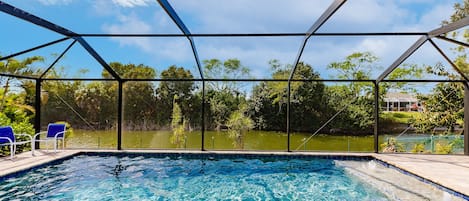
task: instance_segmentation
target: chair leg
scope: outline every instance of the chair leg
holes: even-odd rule
[[[10,144],[10,153],[11,151],[10,155],[10,159],[12,160],[14,156],[14,151],[13,144]]]
[[[35,156],[34,152],[35,150],[35,144],[32,140],[31,144],[31,148],[32,156]]]

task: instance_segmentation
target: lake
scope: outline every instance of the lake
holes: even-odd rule
[[[304,145],[301,144],[312,134],[306,133],[292,133],[291,138],[291,150],[325,151],[358,152],[373,152],[373,136],[342,136],[316,135]],[[171,144],[170,139],[172,132],[164,130],[156,131],[123,131],[122,140],[122,149],[176,149],[177,145]],[[116,149],[117,145],[117,133],[115,130],[105,131],[74,130],[73,135],[67,138],[66,146],[69,148]],[[245,135],[244,142],[244,150],[272,150],[283,151],[287,150],[287,134],[282,132],[266,131],[250,131]],[[224,131],[205,131],[205,150],[236,150],[233,139],[229,138],[228,132]],[[200,150],[201,144],[201,131],[193,131],[191,132],[186,132],[187,137],[182,149]]]

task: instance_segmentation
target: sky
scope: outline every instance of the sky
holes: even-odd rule
[[[235,0],[168,0],[191,33],[305,33],[333,0]],[[158,33],[182,33],[155,0],[6,0],[5,2],[77,33],[84,34],[101,33],[108,34],[141,33],[145,34]],[[426,32],[440,27],[443,20],[448,19],[453,11],[453,4],[462,0],[348,0],[318,31],[318,33],[341,32]],[[214,58],[222,60],[238,58],[242,64],[250,69],[253,78],[270,78],[272,72],[269,65],[269,60],[276,59],[283,64],[293,64],[303,37],[219,37],[215,38],[195,37],[194,41],[201,61]],[[143,64],[153,67],[159,73],[171,65],[182,66],[190,70],[196,78],[200,78],[188,39],[181,37],[165,38],[85,37],[84,39],[108,62]],[[332,37],[316,36],[309,39],[301,60],[311,65],[325,79],[332,79],[337,76],[337,72],[327,68],[330,63],[344,60],[346,56],[356,52],[368,51],[380,58],[371,72],[374,79],[420,37],[416,36],[398,36],[378,37],[374,36]],[[0,55],[7,55],[64,37],[63,36],[0,12],[1,34]],[[77,42],[55,66],[64,68],[64,78],[97,78],[101,76],[102,68]],[[409,63],[433,65],[438,62],[442,62],[450,72],[452,68],[428,42],[404,63]],[[45,57],[46,61],[34,67],[43,69],[47,68],[54,60],[72,41],[67,41],[20,56],[18,58],[39,55]],[[453,59],[456,55],[451,49],[457,46],[435,38],[436,43]],[[85,74],[79,69],[86,69]]]

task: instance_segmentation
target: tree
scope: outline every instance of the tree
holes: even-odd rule
[[[26,75],[31,74],[32,70],[29,65],[31,65],[38,62],[44,61],[44,58],[39,56],[35,56],[31,57],[28,57],[22,60],[18,60],[13,58],[7,59],[6,62],[0,61],[0,71],[3,72],[14,75]],[[5,103],[6,94],[9,92],[10,86],[10,82],[12,81],[12,77],[0,77],[0,85],[3,85],[3,93],[1,97],[0,104],[0,112],[3,108]]]
[[[372,113],[373,115],[373,84],[369,82],[352,82],[346,85],[329,86],[328,88],[329,104],[337,111],[343,110],[337,118],[337,120],[331,123],[333,127],[344,129],[351,132],[361,132],[371,127],[374,121]],[[370,52],[356,52],[346,57],[344,61],[334,62],[328,65],[329,69],[337,70],[338,72],[336,77],[340,79],[357,80],[370,80],[372,69],[377,67],[373,64],[379,59]]]
[[[79,81],[52,81],[48,82],[44,82],[42,86],[45,94],[46,92],[49,100],[43,105],[41,115],[41,122],[51,122],[64,121],[69,123],[77,128],[89,128],[86,123],[88,122],[85,116],[84,117],[85,112],[77,105],[76,99],[75,92],[79,90],[83,87],[83,82]]]
[[[424,101],[426,110],[424,111],[423,116],[415,120],[415,126],[422,132],[428,132],[437,127],[444,127],[448,128],[448,133],[452,133],[455,126],[459,120],[463,119],[464,107],[463,101],[464,99],[464,85],[457,83],[440,83],[433,89],[431,94],[421,97]],[[464,18],[469,15],[469,0],[464,0],[463,4],[459,3],[454,3],[454,11],[449,20],[444,20],[441,24],[446,25]],[[467,60],[467,50],[462,46],[453,49],[458,55],[454,62],[459,69],[467,76],[469,72],[469,66]],[[429,66],[426,72],[441,76],[445,76],[451,79],[459,79],[462,77],[458,74],[453,74],[446,72],[443,66],[441,64],[433,66]],[[467,43],[469,40],[469,29],[464,29],[462,33],[460,31],[452,32],[451,37],[456,39],[463,38]]]
[[[123,89],[124,93],[124,115],[126,127],[130,129],[139,130],[149,130],[153,129],[156,121],[155,108],[154,106],[157,101],[155,91],[155,86],[150,82],[137,81],[139,82],[126,82]],[[151,79],[156,77],[156,71],[151,67],[141,64],[137,65],[133,64],[122,64],[118,62],[111,62],[110,67],[116,71],[122,78],[139,79]],[[110,76],[106,70],[103,70],[102,74],[105,78]]]
[[[377,68],[373,64],[379,59],[370,52],[357,52],[351,54],[346,57],[344,61],[338,62],[334,62],[328,65],[328,68],[331,69],[337,70],[338,72],[336,77],[340,79],[353,80],[369,80],[371,76],[371,72],[373,68]],[[349,94],[352,98],[356,98],[363,95],[372,93],[373,87],[371,83],[367,82],[353,82],[349,84],[348,96]]]
[[[88,129],[109,129],[116,125],[115,124],[117,120],[117,102],[116,83],[94,82],[85,85],[79,89],[75,92],[75,100],[79,108],[81,108],[88,120],[93,125],[89,125]]]
[[[250,78],[250,71],[248,67],[243,66],[239,60],[235,58],[231,59],[228,59],[223,62],[217,59],[203,60],[204,68],[204,77],[208,79],[227,79],[246,78]],[[220,82],[208,82],[209,89],[217,91],[225,91],[225,90],[234,92],[236,91],[240,92],[240,87],[239,83],[232,81],[224,81]]]
[[[273,100],[273,104],[278,104],[279,113],[282,109],[282,106],[286,104],[288,100],[287,94],[288,94],[288,82],[268,82],[267,87],[271,89],[270,95]],[[319,74],[313,70],[312,66],[299,61],[296,71],[293,76],[293,80],[310,80],[319,79]],[[274,79],[289,79],[290,74],[293,69],[291,65],[286,65],[282,64],[277,60],[271,60],[269,63],[273,72],[272,77]],[[290,92],[293,98],[293,102],[297,102],[300,97],[296,95],[299,89],[307,83],[312,83],[310,82],[291,82],[290,87]]]
[[[247,116],[246,115],[246,111],[247,109],[246,105],[241,105],[238,110],[235,111],[231,113],[227,122],[229,137],[234,140],[233,144],[236,148],[240,149],[244,149],[244,139],[246,132],[254,127],[254,124],[252,120]]]
[[[270,90],[268,87],[266,82],[262,82],[258,85],[254,86],[252,91],[252,95],[248,103],[250,116],[253,117],[254,127],[260,130],[282,130],[284,127],[285,121],[281,118],[278,115],[277,109],[275,108],[276,104],[275,105],[270,97]]]
[[[242,91],[242,87],[238,82],[230,81],[219,81],[214,82],[208,82],[207,93],[206,92],[209,105],[209,121],[218,131],[226,123],[227,119],[233,111],[237,109],[240,103],[245,102],[245,96]],[[217,59],[211,59],[209,60],[204,60],[204,74],[205,78],[209,79],[213,78],[230,79],[248,77],[250,76],[249,68],[243,66],[238,59],[228,59],[223,62]]]
[[[436,127],[445,127],[448,129],[448,133],[454,133],[454,126],[459,122],[457,121],[463,119],[464,111],[464,102],[463,104],[464,96],[464,88],[462,84],[458,83],[439,83],[432,91],[432,93],[426,96],[421,96],[419,97],[425,105],[425,110],[420,118],[415,121],[414,126],[421,132],[430,132]]]
[[[200,119],[197,114],[199,110],[200,106],[200,101],[196,101],[193,92],[195,89],[194,81],[161,81],[157,90],[157,94],[159,102],[158,115],[161,121],[160,123],[164,123],[169,117],[170,112],[168,109],[172,107],[173,103],[173,99],[176,95],[178,98],[178,104],[180,104],[183,114],[185,114],[184,119],[188,119],[190,121],[198,120]],[[165,70],[161,72],[161,79],[193,79],[193,76],[190,71],[183,68],[172,65]]]
[[[257,129],[277,130],[278,131],[286,129],[286,106],[288,99],[288,94],[288,82],[262,82],[258,85],[254,87],[251,98],[249,100],[250,114],[254,119],[255,125]],[[318,125],[326,115],[328,106],[325,104],[325,86],[322,82],[316,81],[293,81],[290,88],[291,92],[291,127],[296,131],[311,131],[318,128]],[[296,80],[320,80],[319,74],[315,71],[311,65],[300,62],[293,77]],[[292,69],[291,65],[283,65],[277,60],[273,60],[269,62],[273,71],[272,75],[273,79],[288,79]]]
[[[179,148],[182,148],[184,144],[186,136],[185,133],[185,128],[186,120],[183,119],[183,115],[178,103],[177,104],[178,97],[179,96],[175,95],[173,101],[173,108],[172,115],[171,128],[173,132],[173,134],[170,139],[171,143],[176,145],[178,149]]]
[[[151,78],[155,78],[157,72],[152,68],[148,66],[141,64],[137,65],[133,64],[124,64],[117,62],[111,62],[109,65],[118,75],[124,78],[139,79]],[[102,72],[102,77],[105,78],[112,78],[108,71],[104,69]]]
[[[214,126],[216,130],[220,130],[222,126],[224,126],[227,120],[231,113],[239,107],[239,105],[245,103],[246,100],[244,95],[237,94],[233,94],[233,92],[228,90],[229,89],[225,89],[221,91],[209,90],[206,96],[208,100],[209,106],[209,110],[208,119],[212,129]]]
[[[469,0],[464,0],[463,3],[455,3],[453,7],[455,12],[451,15],[449,20],[444,20],[441,24],[446,25],[450,23],[458,21],[468,16],[469,16]],[[469,66],[467,60],[467,50],[468,49],[463,46],[459,46],[453,50],[460,55],[453,61],[460,70],[467,76],[469,73]],[[461,38],[467,42],[469,42],[469,29],[465,29],[461,32],[462,31],[455,31],[451,33],[450,37],[454,38],[454,39],[458,40]]]

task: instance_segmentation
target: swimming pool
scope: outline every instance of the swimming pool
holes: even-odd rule
[[[369,182],[364,182],[363,176],[349,171],[356,167],[365,167],[370,164],[370,158],[354,157],[344,160],[330,159],[326,157],[267,157],[234,155],[230,156],[217,155],[139,154],[82,154],[25,172],[12,177],[3,178],[0,182],[0,200],[8,200],[12,199],[25,200],[29,199],[38,200],[373,200],[390,200],[390,193],[374,187],[377,183]]]

